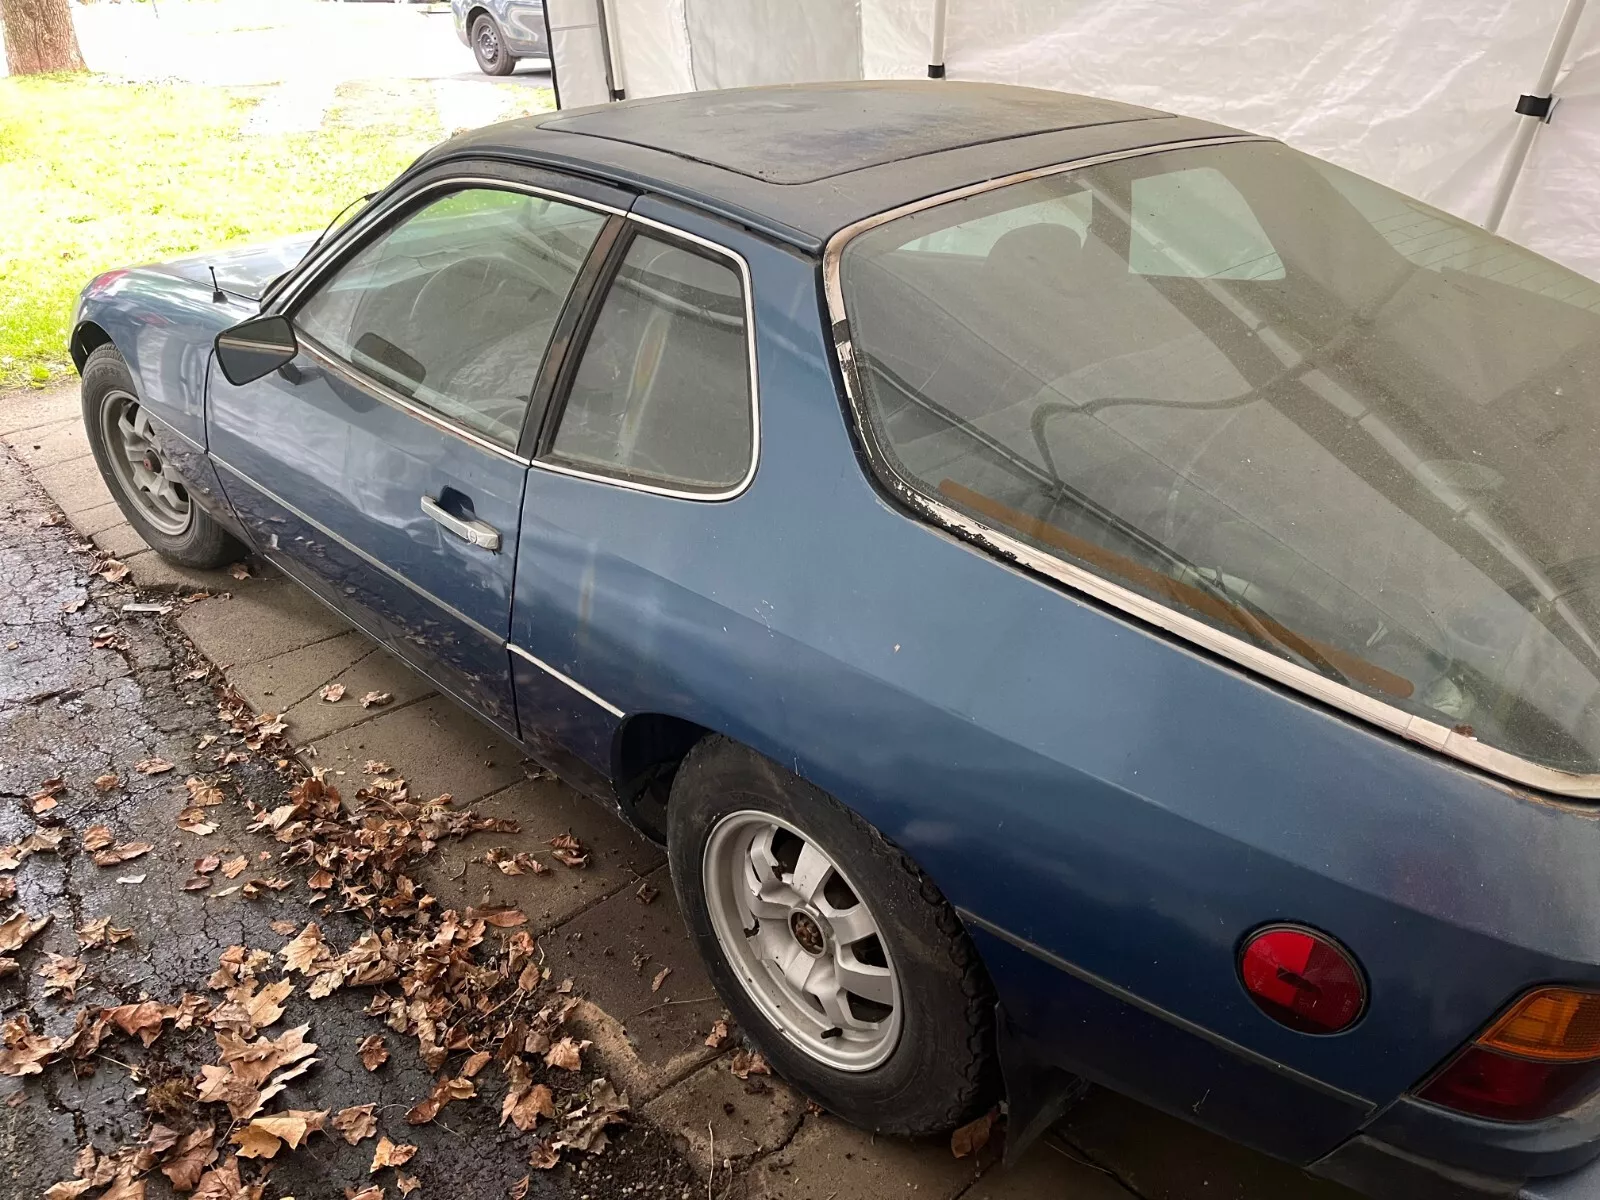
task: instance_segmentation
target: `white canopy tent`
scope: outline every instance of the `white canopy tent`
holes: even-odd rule
[[[1492,228],[1596,279],[1600,272],[1600,16],[1584,14],[1584,0],[1345,0],[1337,4],[1250,0],[1224,5],[1174,4],[1169,0],[779,0],[547,0],[560,103],[565,107],[702,89],[817,80],[925,77],[942,67],[949,78],[1024,84],[1115,98],[1268,133]],[[1559,101],[1544,121],[1551,93]]]

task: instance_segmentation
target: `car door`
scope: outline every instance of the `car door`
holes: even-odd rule
[[[505,0],[506,33],[514,53],[523,55],[548,56],[545,14],[543,0]]]
[[[566,358],[536,446],[525,505],[523,555],[519,561],[512,641],[514,683],[526,741],[577,781],[610,777],[613,735],[626,714],[626,696],[656,689],[693,690],[689,680],[667,681],[658,632],[687,608],[674,576],[726,561],[718,536],[730,530],[728,502],[744,493],[756,471],[758,431],[748,269],[740,255],[700,236],[640,217],[630,217],[613,248]]]
[[[506,646],[526,460],[518,450],[545,353],[574,283],[595,244],[614,236],[616,213],[630,198],[604,189],[581,197],[558,192],[562,180],[534,173],[464,172],[459,168],[420,181],[347,234],[273,305],[293,322],[300,352],[293,362],[253,383],[234,388],[213,370],[209,398],[210,449],[230,498],[262,552],[509,734],[517,731]]]

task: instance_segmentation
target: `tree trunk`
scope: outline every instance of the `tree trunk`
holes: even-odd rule
[[[3,21],[6,57],[10,72],[15,75],[63,71],[84,71],[86,67],[77,42],[68,0],[0,0],[0,17]]]

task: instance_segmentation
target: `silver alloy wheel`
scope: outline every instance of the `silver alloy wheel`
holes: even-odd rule
[[[897,972],[877,923],[857,889],[813,837],[769,813],[747,810],[725,815],[709,833],[702,859],[702,878],[711,925],[726,956],[751,999],[785,1038],[819,1062],[844,1071],[867,1071],[883,1063],[894,1051],[901,1035],[903,1007]]]
[[[185,487],[166,462],[152,434],[150,418],[145,414],[137,398],[124,391],[114,390],[107,394],[100,408],[101,432],[106,453],[121,489],[143,518],[161,533],[173,536],[184,534],[192,519],[191,501]]]

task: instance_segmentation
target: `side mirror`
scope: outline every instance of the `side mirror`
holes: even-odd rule
[[[218,334],[214,343],[216,358],[224,376],[231,384],[238,386],[252,382],[291,362],[298,354],[298,345],[291,323],[283,315],[268,315],[247,320]]]

